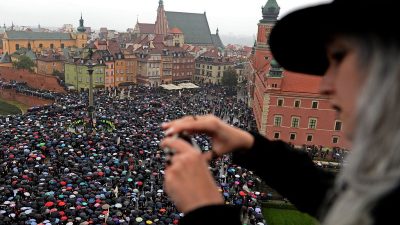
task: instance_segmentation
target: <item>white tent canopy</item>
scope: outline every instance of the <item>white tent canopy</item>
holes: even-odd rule
[[[181,83],[177,85],[179,86],[179,87],[192,89],[193,88],[198,88],[200,87],[192,83]]]
[[[188,89],[198,88],[200,87],[192,83],[181,83],[177,85],[171,84],[165,84],[159,85],[162,87],[167,90],[178,90],[187,88]]]
[[[164,84],[160,85],[160,86],[167,90],[179,90],[183,88],[176,85],[172,84]]]

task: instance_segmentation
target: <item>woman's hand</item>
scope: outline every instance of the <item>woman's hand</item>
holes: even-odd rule
[[[167,137],[162,142],[160,147],[165,148],[174,149],[174,155],[170,156],[170,164],[165,168],[164,183],[164,190],[175,204],[178,209],[184,213],[186,213],[203,206],[220,204],[224,204],[224,200],[216,184],[208,167],[208,157],[197,149],[194,148],[181,138],[175,138]]]
[[[212,143],[213,145],[212,150],[219,156],[233,151],[239,149],[249,149],[252,147],[254,140],[253,136],[247,132],[240,129],[227,124],[214,115],[207,115],[203,116],[188,116],[166,123],[162,124],[162,128],[165,130],[166,136],[171,136],[178,133],[184,132],[184,131],[190,134],[197,133],[204,133],[208,135],[212,138]]]

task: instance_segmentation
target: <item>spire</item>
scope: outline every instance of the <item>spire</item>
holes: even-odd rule
[[[276,22],[280,11],[280,8],[276,0],[268,0],[264,7],[262,7],[262,11],[263,19],[259,21],[261,22]]]
[[[219,30],[217,26],[216,33],[217,36],[219,34]]]
[[[169,28],[168,27],[168,22],[166,17],[162,0],[159,1],[159,6],[157,12],[157,19],[155,25],[155,34],[167,35],[168,33]]]
[[[82,17],[82,13],[81,12],[81,17],[79,21],[80,23],[79,22],[79,27],[77,28],[78,32],[82,32],[82,33],[86,31],[86,28],[84,26],[84,21]]]

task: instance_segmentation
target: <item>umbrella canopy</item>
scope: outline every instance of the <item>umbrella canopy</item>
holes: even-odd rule
[[[46,202],[45,205],[47,207],[52,207],[54,204],[54,202]]]

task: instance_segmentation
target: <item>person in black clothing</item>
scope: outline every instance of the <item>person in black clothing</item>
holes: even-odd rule
[[[322,76],[321,93],[328,96],[332,105],[345,125],[344,130],[346,137],[352,142],[352,151],[347,158],[347,164],[336,177],[317,167],[305,153],[293,150],[289,145],[281,141],[271,141],[255,133],[250,133],[230,126],[213,116],[187,117],[161,125],[167,136],[160,145],[176,151],[170,160],[170,164],[165,171],[165,191],[185,215],[180,224],[240,224],[240,209],[225,204],[208,169],[208,161],[212,158],[212,154],[219,156],[228,153],[233,153],[233,163],[254,171],[270,186],[275,189],[292,202],[298,209],[319,219],[323,225],[369,225],[386,224],[397,219],[396,209],[400,198],[400,117],[396,116],[400,109],[400,33],[395,28],[395,22],[400,18],[393,1],[387,0],[376,1],[368,0],[335,0],[331,3],[315,6],[292,12],[277,22],[273,29],[269,38],[269,43],[273,56],[281,66],[290,71]],[[205,133],[212,137],[212,153],[201,154],[179,138],[171,138],[176,134],[184,131],[194,133]]]

